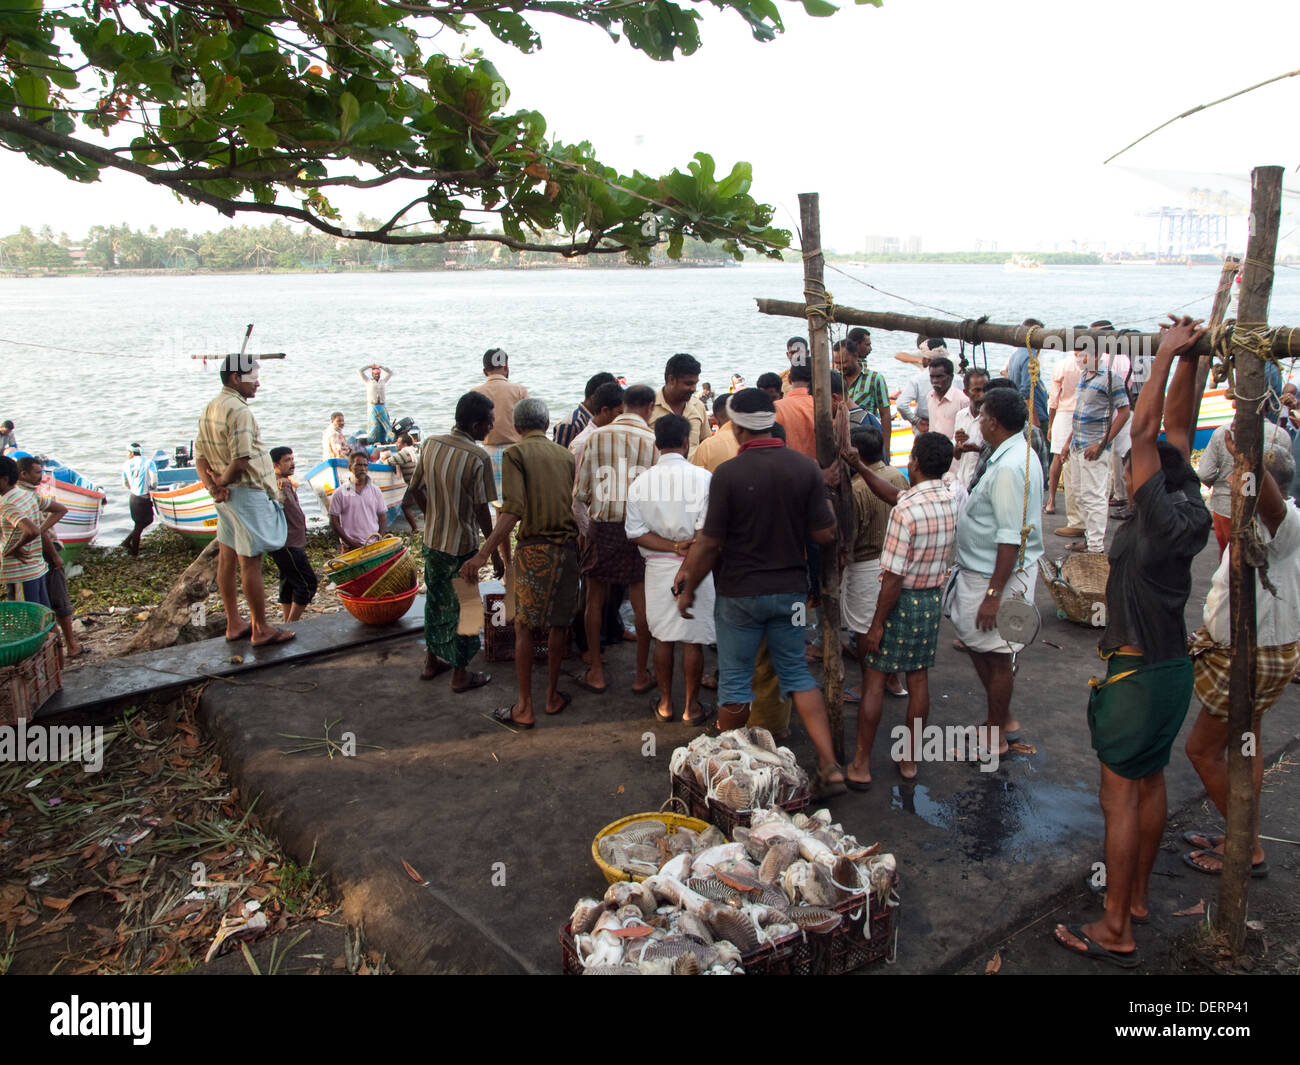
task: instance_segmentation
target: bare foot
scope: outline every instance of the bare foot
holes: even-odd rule
[[[899,773],[902,778],[907,781],[911,781],[917,779],[918,771],[916,764],[910,760],[902,759],[897,764]]]
[[[250,640],[252,646],[257,647],[286,643],[292,640],[296,637],[296,633],[286,629],[273,628],[269,630],[270,636],[263,638]]]
[[[249,637],[252,631],[252,626],[250,622],[232,630],[228,625],[226,632],[225,639],[229,642],[235,642]]]

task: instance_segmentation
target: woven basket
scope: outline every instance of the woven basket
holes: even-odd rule
[[[330,579],[336,586],[350,581],[374,568],[404,548],[404,542],[397,536],[388,536],[374,543],[358,548],[326,561],[325,568]]]
[[[364,598],[374,598],[395,595],[408,591],[416,586],[418,577],[418,566],[408,551],[403,551],[394,557],[390,566],[366,589],[361,593]]]
[[[1040,571],[1056,606],[1058,617],[1091,627],[1103,625],[1105,621],[1106,588],[1109,572],[1109,559],[1102,553],[1077,553],[1061,561],[1053,562],[1044,555],[1039,560]]]
[[[397,595],[375,599],[359,598],[340,593],[340,598],[346,608],[353,617],[365,624],[379,626],[388,625],[397,621],[407,613],[418,592],[415,587],[408,591]]]
[[[341,583],[335,583],[336,589],[341,593],[361,598],[401,557],[401,552],[388,558],[379,560],[377,564],[359,576]]]
[[[643,881],[645,877],[639,874],[631,874],[608,863],[600,856],[598,845],[602,838],[616,833],[640,821],[659,821],[666,825],[670,835],[680,827],[687,827],[698,833],[706,830],[709,826],[707,822],[696,818],[669,812],[648,812],[631,815],[618,820],[601,829],[594,838],[591,847],[591,855],[609,884],[629,880],[637,882]]]
[[[38,603],[20,602],[0,602],[0,666],[13,666],[36,654],[55,623],[55,615],[52,610]]]

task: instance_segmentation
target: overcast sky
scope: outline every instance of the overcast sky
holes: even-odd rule
[[[1287,189],[1300,188],[1293,175],[1300,153],[1293,117],[1300,112],[1300,76],[1175,123],[1106,167],[1101,160],[1172,115],[1296,67],[1294,37],[1278,19],[1287,8],[1266,1],[1098,0],[1076,6],[1032,0],[887,0],[883,9],[847,5],[829,20],[807,17],[798,3],[780,2],[787,33],[765,46],[754,41],[738,15],[707,10],[700,51],[674,63],[655,63],[599,30],[554,18],[537,18],[544,48],[527,57],[485,35],[481,43],[513,90],[512,105],[536,108],[548,117],[552,138],[592,141],[610,165],[654,173],[686,164],[695,151],[709,151],[723,173],[739,158],[754,164],[756,198],[777,205],[776,224],[793,229],[799,191],[820,191],[824,245],[845,252],[863,250],[867,235],[921,236],[925,250],[967,249],[994,239],[1002,250],[1045,249],[1073,240],[1110,244],[1156,240],[1156,222],[1140,213],[1163,204],[1184,204],[1188,187],[1222,188],[1248,202],[1250,167],[1276,163],[1288,167]],[[212,209],[178,204],[171,194],[121,174],[91,186],[77,185],[10,153],[0,153],[0,235],[25,223],[81,236],[91,224],[118,221],[202,230],[226,224]],[[403,203],[396,192],[368,200],[354,192],[335,201],[348,215]],[[1300,252],[1300,218],[1283,221],[1283,251]],[[1233,226],[1233,244],[1244,245],[1244,222]],[[1289,191],[1284,211],[1295,212],[1298,198]]]

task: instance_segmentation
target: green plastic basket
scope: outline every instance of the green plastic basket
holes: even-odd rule
[[[56,621],[54,612],[41,604],[24,602],[2,602],[0,606],[0,667],[14,666],[37,653]]]

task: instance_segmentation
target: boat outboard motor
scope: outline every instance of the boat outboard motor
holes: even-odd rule
[[[187,449],[186,445],[179,445],[175,448],[174,455],[174,463],[176,468],[186,468],[192,464],[193,456],[192,449]]]

